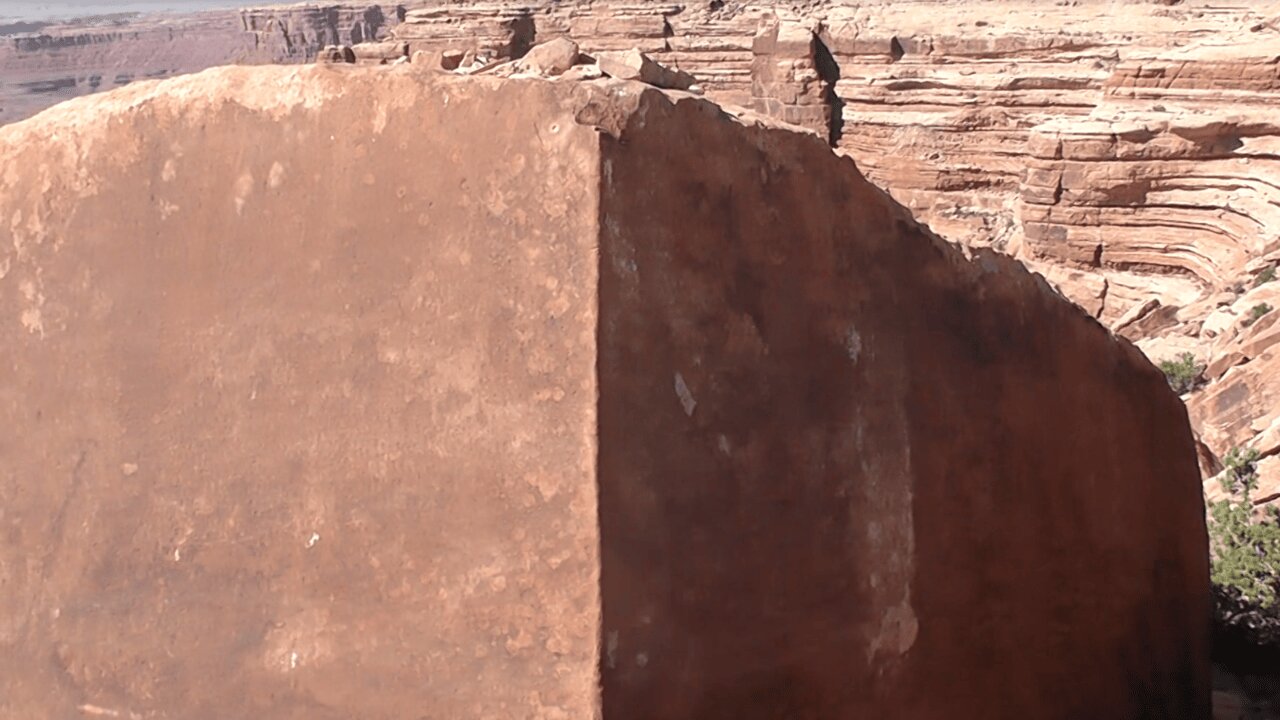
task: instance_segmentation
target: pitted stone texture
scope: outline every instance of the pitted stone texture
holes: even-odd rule
[[[1207,558],[1195,453],[1183,408],[1143,357],[1014,263],[987,251],[970,258],[924,230],[817,135],[690,96],[611,79],[579,82],[455,77],[414,66],[222,69],[73,102],[1,131],[0,278],[0,422],[0,717],[365,718],[437,717],[775,720],[780,717],[1023,720],[1203,718],[1207,715]]]

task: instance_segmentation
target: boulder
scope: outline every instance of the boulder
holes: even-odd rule
[[[578,62],[579,52],[578,44],[567,38],[561,37],[535,46],[526,54],[514,63],[517,71],[530,73],[546,77],[560,75],[566,72]]]
[[[930,233],[815,134],[634,82],[475,78],[396,67],[228,67],[76,101],[0,130],[0,369],[0,716],[10,718],[460,718],[650,720],[821,718],[1112,720],[1208,716],[1208,568],[1197,460],[1184,408],[1148,361],[1015,262],[984,250],[967,256]]]
[[[383,42],[369,42],[352,45],[351,50],[357,62],[376,64],[386,64],[408,56],[408,46],[405,42],[389,41]]]
[[[466,52],[458,50],[446,50],[441,53],[439,67],[448,70],[456,70],[465,64],[467,60],[467,56]]]
[[[614,78],[639,81],[660,88],[686,90],[695,83],[694,77],[682,71],[668,68],[651,59],[648,55],[636,49],[621,51],[604,51],[595,53],[594,57],[601,70],[607,75]]]

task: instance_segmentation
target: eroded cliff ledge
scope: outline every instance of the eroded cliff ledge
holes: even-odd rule
[[[1202,499],[1186,412],[1145,358],[1011,260],[983,250],[972,258],[927,232],[819,137],[696,98],[622,82],[447,77],[408,63],[397,67],[228,68],[76,100],[0,131],[0,308],[0,422],[0,716],[20,717],[401,719],[407,717],[622,718],[1201,719],[1208,715],[1208,583]]]

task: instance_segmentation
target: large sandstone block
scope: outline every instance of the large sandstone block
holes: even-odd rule
[[[401,66],[224,69],[75,102],[0,131],[0,422],[0,718],[30,718],[627,718],[1177,719],[1207,716],[1207,559],[1196,461],[1184,410],[1147,361],[1015,264],[985,253],[972,260],[928,234],[817,136],[728,115],[712,103],[616,81],[585,83],[435,77]]]

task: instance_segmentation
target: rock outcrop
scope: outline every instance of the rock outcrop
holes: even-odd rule
[[[695,97],[627,82],[462,77],[405,65],[227,68],[76,100],[0,131],[0,308],[0,362],[8,379],[0,394],[0,715],[7,717],[533,718],[739,719],[889,717],[916,720],[1205,718],[1209,710],[1207,556],[1196,459],[1184,409],[1147,360],[1014,262],[985,249],[968,256],[925,230],[819,136]]]

